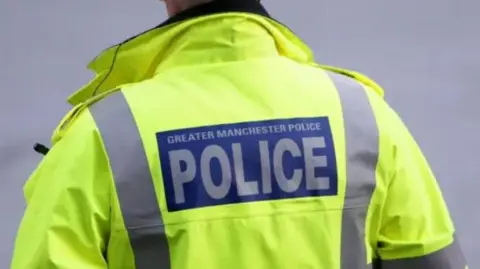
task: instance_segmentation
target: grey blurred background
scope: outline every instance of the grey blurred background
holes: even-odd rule
[[[480,108],[478,83],[480,76],[480,0],[408,0],[384,1],[324,0],[282,1],[266,0],[265,3],[274,17],[287,24],[312,47],[319,62],[358,70],[377,80],[386,89],[386,98],[402,117],[423,149],[439,179],[456,224],[459,236],[471,268],[480,268],[480,212],[478,198],[480,187]],[[22,216],[24,207],[22,185],[42,157],[31,150],[33,143],[39,141],[48,143],[52,130],[69,107],[65,100],[68,95],[90,79],[91,75],[85,66],[99,51],[145,29],[160,23],[165,17],[163,6],[157,1],[135,1],[131,0],[101,1],[96,0],[62,1],[1,0],[0,5],[0,225],[0,268],[8,268],[17,227]]]

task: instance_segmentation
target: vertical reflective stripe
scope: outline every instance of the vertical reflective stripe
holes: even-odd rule
[[[149,166],[142,140],[132,113],[123,93],[119,90],[113,93],[101,101],[91,106],[90,111],[100,131],[109,159],[121,210],[129,237],[135,260],[136,269],[170,268],[170,261],[168,244]]]
[[[376,185],[375,172],[378,160],[379,142],[378,136],[379,134],[375,116],[364,88],[360,83],[349,77],[331,72],[327,72],[338,91],[342,107],[345,130],[347,183],[346,187],[345,202],[342,217],[341,264],[340,269],[366,269],[372,267],[367,265],[367,257],[365,241],[366,219],[368,207]]]

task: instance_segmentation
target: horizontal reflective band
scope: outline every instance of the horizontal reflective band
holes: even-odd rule
[[[467,265],[464,257],[460,247],[456,240],[452,244],[445,248],[436,252],[424,256],[418,257],[405,259],[391,260],[386,260],[380,261],[381,266],[379,267],[382,269],[465,269]]]
[[[360,83],[349,77],[331,72],[327,72],[338,92],[342,107],[345,130],[347,181],[344,207],[342,216],[341,269],[364,269],[371,268],[371,265],[367,265],[367,258],[365,238],[367,210],[376,185],[375,172],[377,164],[379,147],[378,134],[378,129],[375,117],[365,90]]]
[[[100,131],[108,156],[125,225],[128,233],[134,256],[136,269],[170,268],[170,259],[167,239],[165,233],[161,214],[156,196],[154,185],[144,148],[137,126],[130,108],[121,91],[116,91],[99,102],[91,106],[90,111]]]

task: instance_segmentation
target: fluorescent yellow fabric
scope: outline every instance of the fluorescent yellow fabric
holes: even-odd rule
[[[108,91],[122,88],[137,121],[153,177],[169,243],[173,269],[208,268],[317,268],[340,269],[341,218],[345,195],[345,139],[341,105],[336,90],[324,71],[314,66],[311,50],[287,29],[267,19],[245,14],[231,14],[205,17],[150,31],[120,46],[110,48],[89,65],[98,76],[70,98],[69,103],[77,106],[59,126],[53,137],[55,145],[29,180],[25,189],[28,205],[18,236],[12,265],[13,269],[36,268],[107,268],[107,260],[110,268],[133,268],[133,255],[124,226],[108,162],[98,131],[87,109],[88,105],[108,95]],[[338,196],[294,199],[204,208],[173,213],[166,210],[157,143],[153,134],[158,131],[225,123],[251,121],[274,118],[311,117],[320,115],[329,117],[335,144],[338,174]],[[421,256],[447,246],[453,239],[453,226],[434,178],[419,149],[398,117],[382,100],[383,90],[363,75],[329,67],[324,68],[353,76],[365,84],[380,130],[380,158],[376,173],[377,186],[369,208],[366,236],[369,256],[364,263],[371,262],[373,258],[391,259]],[[116,66],[109,71],[113,58]]]
[[[97,134],[92,120],[88,113],[83,113],[75,122],[64,138],[54,146],[30,178],[25,186],[25,195],[27,203],[27,209],[20,227],[11,268],[106,268],[106,263],[102,256],[109,241],[110,225],[110,211],[112,188],[107,160],[104,153],[101,140]]]
[[[377,250],[379,256],[386,260],[423,256],[448,246],[453,240],[454,228],[446,206],[437,182],[419,147],[398,115],[381,99],[374,94],[370,94],[371,105],[376,113],[377,121],[380,132],[380,156],[377,171],[377,185],[373,201],[370,206],[371,212],[371,235],[370,242],[372,246],[379,246]]]

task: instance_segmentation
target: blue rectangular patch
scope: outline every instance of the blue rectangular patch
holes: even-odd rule
[[[261,121],[218,125],[169,131],[157,133],[157,138],[167,205],[170,212],[205,207],[248,202],[319,196],[330,196],[337,195],[338,187],[335,151],[328,117],[318,117],[316,118],[299,118]]]

